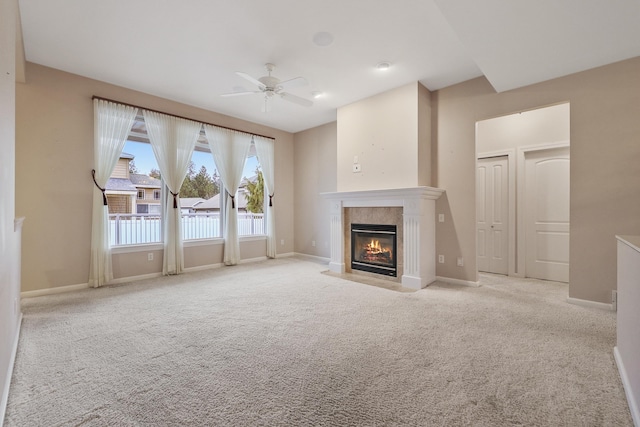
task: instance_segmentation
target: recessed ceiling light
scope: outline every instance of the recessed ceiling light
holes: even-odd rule
[[[376,69],[383,71],[385,71],[389,69],[391,65],[389,62],[384,61],[377,63],[375,67],[377,68]]]
[[[314,44],[321,47],[325,47],[331,45],[333,42],[334,38],[332,34],[328,32],[319,32],[315,34],[314,34],[312,39]]]
[[[315,91],[311,92],[313,98],[317,99],[320,98],[324,96],[324,93],[320,91]]]

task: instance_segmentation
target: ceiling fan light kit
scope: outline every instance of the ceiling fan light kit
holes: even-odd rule
[[[269,99],[273,98],[276,95],[285,100],[301,106],[309,107],[313,106],[313,102],[307,99],[297,96],[285,91],[285,89],[307,85],[306,80],[302,77],[297,77],[283,81],[271,74],[275,67],[272,63],[264,64],[268,74],[257,79],[243,72],[236,72],[236,74],[255,85],[260,90],[250,91],[234,92],[220,95],[226,97],[238,96],[254,94],[263,94],[264,100],[262,111],[266,112],[270,111]]]

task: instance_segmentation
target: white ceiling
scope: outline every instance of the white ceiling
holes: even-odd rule
[[[108,0],[19,0],[26,56],[29,61],[295,133],[336,119],[336,108],[417,80],[433,91],[484,74],[497,91],[508,90],[640,55],[640,0],[397,0],[320,0],[316,2],[296,0]],[[266,74],[264,63],[276,63],[274,75],[283,80],[303,75],[310,84],[289,90],[295,95],[311,99],[312,90],[326,93],[308,109],[277,98],[270,113],[261,113],[261,96],[253,95],[224,98],[219,94],[242,90],[255,90],[251,84],[234,73],[239,70],[258,78]],[[331,45],[319,48],[312,40],[317,32],[329,32],[335,37]],[[379,61],[390,61],[393,67],[383,73],[374,67]]]

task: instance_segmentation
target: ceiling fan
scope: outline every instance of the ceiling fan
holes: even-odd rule
[[[285,91],[285,89],[307,85],[307,81],[302,77],[297,77],[283,81],[271,75],[272,71],[275,69],[275,65],[271,63],[266,63],[265,67],[268,73],[268,76],[263,76],[257,79],[243,72],[236,72],[237,75],[247,80],[257,86],[259,90],[251,91],[242,91],[223,94],[220,96],[227,97],[255,94],[264,94],[264,101],[262,111],[269,112],[272,104],[268,101],[277,95],[287,101],[303,106],[308,107],[312,106],[313,102],[304,98],[294,95]]]

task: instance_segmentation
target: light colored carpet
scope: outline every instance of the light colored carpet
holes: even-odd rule
[[[612,354],[615,343],[615,313],[566,304],[567,285],[532,280],[510,281],[498,276],[483,275],[481,288],[436,284],[418,292],[402,293],[320,274],[327,266],[299,259],[287,258],[139,282],[119,286],[23,300],[24,317],[5,426],[274,426],[397,426],[401,425],[472,426],[632,426],[632,422]]]

